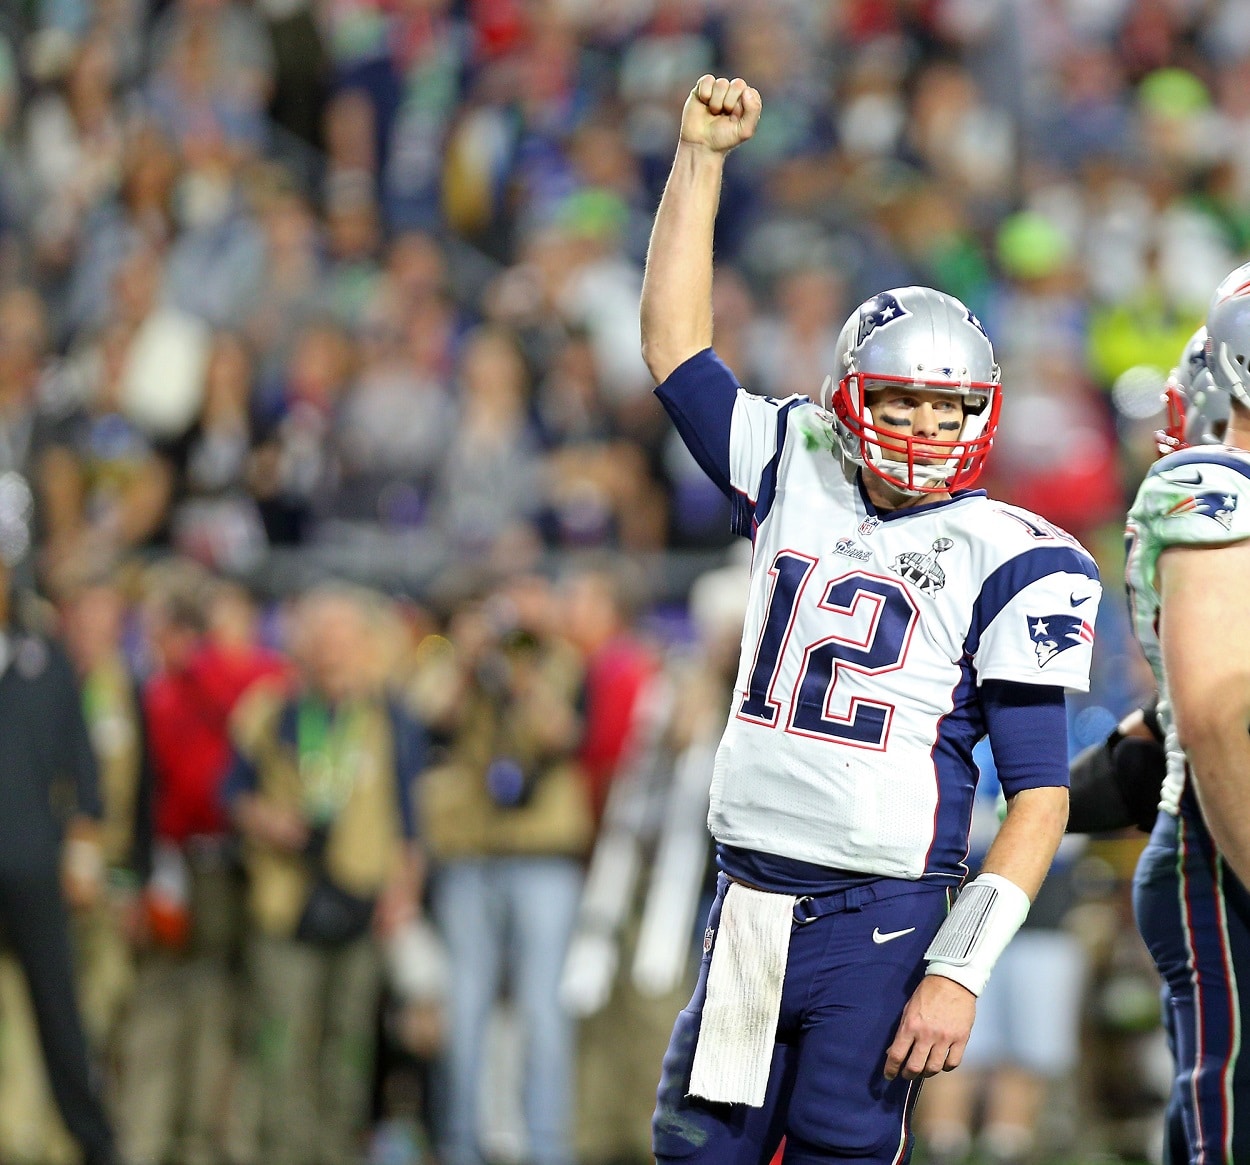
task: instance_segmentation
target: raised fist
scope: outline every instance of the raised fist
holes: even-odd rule
[[[729,80],[707,74],[699,78],[686,101],[682,114],[681,140],[721,153],[726,153],[752,137],[760,120],[762,105],[760,94],[740,78]]]

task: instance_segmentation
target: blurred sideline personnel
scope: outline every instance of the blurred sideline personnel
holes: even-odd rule
[[[62,638],[80,683],[85,720],[99,769],[103,817],[99,834],[104,877],[101,895],[73,911],[71,930],[80,1009],[92,1054],[104,1061],[114,1052],[134,983],[133,936],[151,843],[150,803],[151,781],[137,688],[122,649],[125,598],[116,584],[100,576],[68,580],[57,601]],[[7,953],[0,962],[0,1080],[0,1160],[37,1161],[47,1165],[68,1165],[78,1159],[78,1148],[64,1127],[49,1088],[28,991],[19,964]]]
[[[143,613],[157,665],[141,693],[153,773],[154,840],[140,938],[135,998],[120,1040],[116,1111],[123,1154],[133,1165],[151,1165],[174,1156],[188,1165],[210,1165],[220,1158],[226,1097],[234,1066],[243,888],[235,842],[218,798],[230,761],[228,718],[237,701],[256,681],[283,674],[284,664],[277,656],[220,631],[218,611],[231,602],[231,589],[191,561],[174,559],[151,568],[146,577]]]
[[[261,1106],[258,1159],[274,1165],[347,1165],[360,1159],[372,1080],[377,1013],[382,986],[382,949],[415,915],[424,872],[413,810],[414,784],[425,763],[425,732],[385,691],[383,636],[392,631],[382,596],[350,586],[326,585],[302,597],[296,614],[294,649],[301,676],[293,691],[267,681],[251,688],[230,720],[235,756],[222,793],[245,843],[251,931],[249,959],[256,1023],[256,1060]]]
[[[1029,910],[1063,833],[1069,796],[1064,687],[1086,689],[1100,591],[1095,564],[1073,539],[1035,516],[966,488],[979,474],[997,425],[1001,389],[990,342],[972,312],[951,297],[917,286],[882,293],[857,308],[843,328],[819,405],[797,396],[784,401],[749,395],[711,350],[712,237],[725,154],[752,135],[762,112],[759,94],[742,82],[704,76],[686,101],[676,159],[653,227],[641,311],[643,351],[664,404],[696,459],[732,501],[735,528],[755,541],[750,599],[734,703],[715,761],[709,818],[721,871],[695,997],[678,1018],[663,1067],[652,1134],[659,1161],[766,1162],[784,1134],[786,1162],[909,1160],[911,1111],[922,1078],[958,1066],[989,970]],[[980,874],[960,893],[976,773],[971,747],[988,730],[1009,806]]]
[[[458,610],[448,625],[448,639],[428,655],[413,698],[446,749],[444,762],[431,770],[423,783],[423,818],[433,869],[431,901],[453,968],[448,1002],[447,1093],[439,1159],[447,1165],[484,1165],[479,1133],[488,1021],[506,982],[524,1032],[522,1106],[530,1160],[537,1165],[569,1165],[574,1159],[571,1136],[575,1046],[572,1016],[561,1004],[558,988],[582,890],[582,859],[591,841],[593,822],[586,780],[576,758],[583,731],[577,706],[583,690],[584,668],[578,653],[557,631],[558,612],[550,583],[538,576],[517,576]]]
[[[70,661],[60,646],[24,624],[16,608],[11,571],[29,549],[30,490],[16,473],[0,475],[0,721],[3,745],[0,749],[0,931],[25,971],[52,1091],[66,1125],[82,1149],[85,1165],[107,1165],[115,1160],[114,1141],[90,1062],[76,993],[66,904],[77,909],[91,908],[101,893],[104,869],[99,842],[101,811],[98,771],[84,719],[79,689]]]
[[[1126,575],[1136,632],[1159,686],[1158,717],[1166,741],[1167,769],[1155,827],[1134,878],[1134,903],[1138,926],[1166,986],[1167,1026],[1176,1062],[1169,1135],[1172,1162],[1242,1162],[1250,1159],[1250,1062],[1241,1053],[1246,972],[1250,969],[1250,818],[1246,813],[1245,783],[1250,772],[1250,624],[1243,601],[1250,550],[1250,264],[1234,270],[1217,288],[1208,311],[1205,355],[1208,378],[1194,398],[1197,415],[1184,437],[1192,447],[1165,455],[1148,473],[1129,512]],[[1226,430],[1220,434],[1221,393],[1229,397]],[[1177,1111],[1186,1146],[1178,1144]]]
[[[706,823],[712,760],[731,697],[747,600],[748,566],[744,559],[702,574],[690,587],[689,608],[697,643],[672,648],[642,693],[623,764],[614,777],[592,853],[561,987],[563,1004],[579,1018],[577,1157],[584,1165],[641,1165],[652,1160],[648,1119],[655,1103],[655,1070],[669,1039],[673,1015],[689,997],[697,964],[694,927],[707,915],[711,848]]]

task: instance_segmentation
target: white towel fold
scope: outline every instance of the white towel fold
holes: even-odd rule
[[[706,995],[688,1095],[716,1102],[762,1107],[765,1099],[786,969],[795,897],[760,891],[731,882],[723,902],[718,933],[709,971]]]

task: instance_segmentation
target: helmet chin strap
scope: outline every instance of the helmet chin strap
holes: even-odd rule
[[[926,490],[909,487],[907,483],[907,463],[874,458],[872,462],[874,468],[902,493],[912,497],[922,495]],[[914,466],[910,476],[912,480],[920,485],[932,487],[946,482],[954,471],[953,467],[941,465]]]

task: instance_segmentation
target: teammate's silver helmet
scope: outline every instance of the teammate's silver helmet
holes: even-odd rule
[[[1207,321],[1206,362],[1215,387],[1250,408],[1250,263],[1237,267],[1217,287],[1208,310]]]
[[[1000,405],[1000,374],[988,336],[977,317],[959,300],[930,288],[911,286],[880,293],[856,308],[841,330],[835,354],[835,371],[822,386],[820,404],[832,413],[845,456],[906,492],[916,494],[941,492],[969,485],[980,474],[996,430]],[[961,396],[966,414],[956,441],[923,440],[924,451],[938,449],[949,454],[939,464],[920,463],[912,439],[877,427],[866,399],[874,388],[911,384],[916,390],[947,392]],[[893,448],[906,447],[905,461],[885,456],[879,441],[885,436]]]
[[[1207,330],[1205,325],[1197,330],[1187,343],[1177,366],[1172,369],[1165,385],[1164,400],[1167,411],[1167,427],[1155,434],[1158,451],[1162,455],[1194,445],[1222,443],[1231,408],[1229,393],[1217,387],[1207,364]]]

